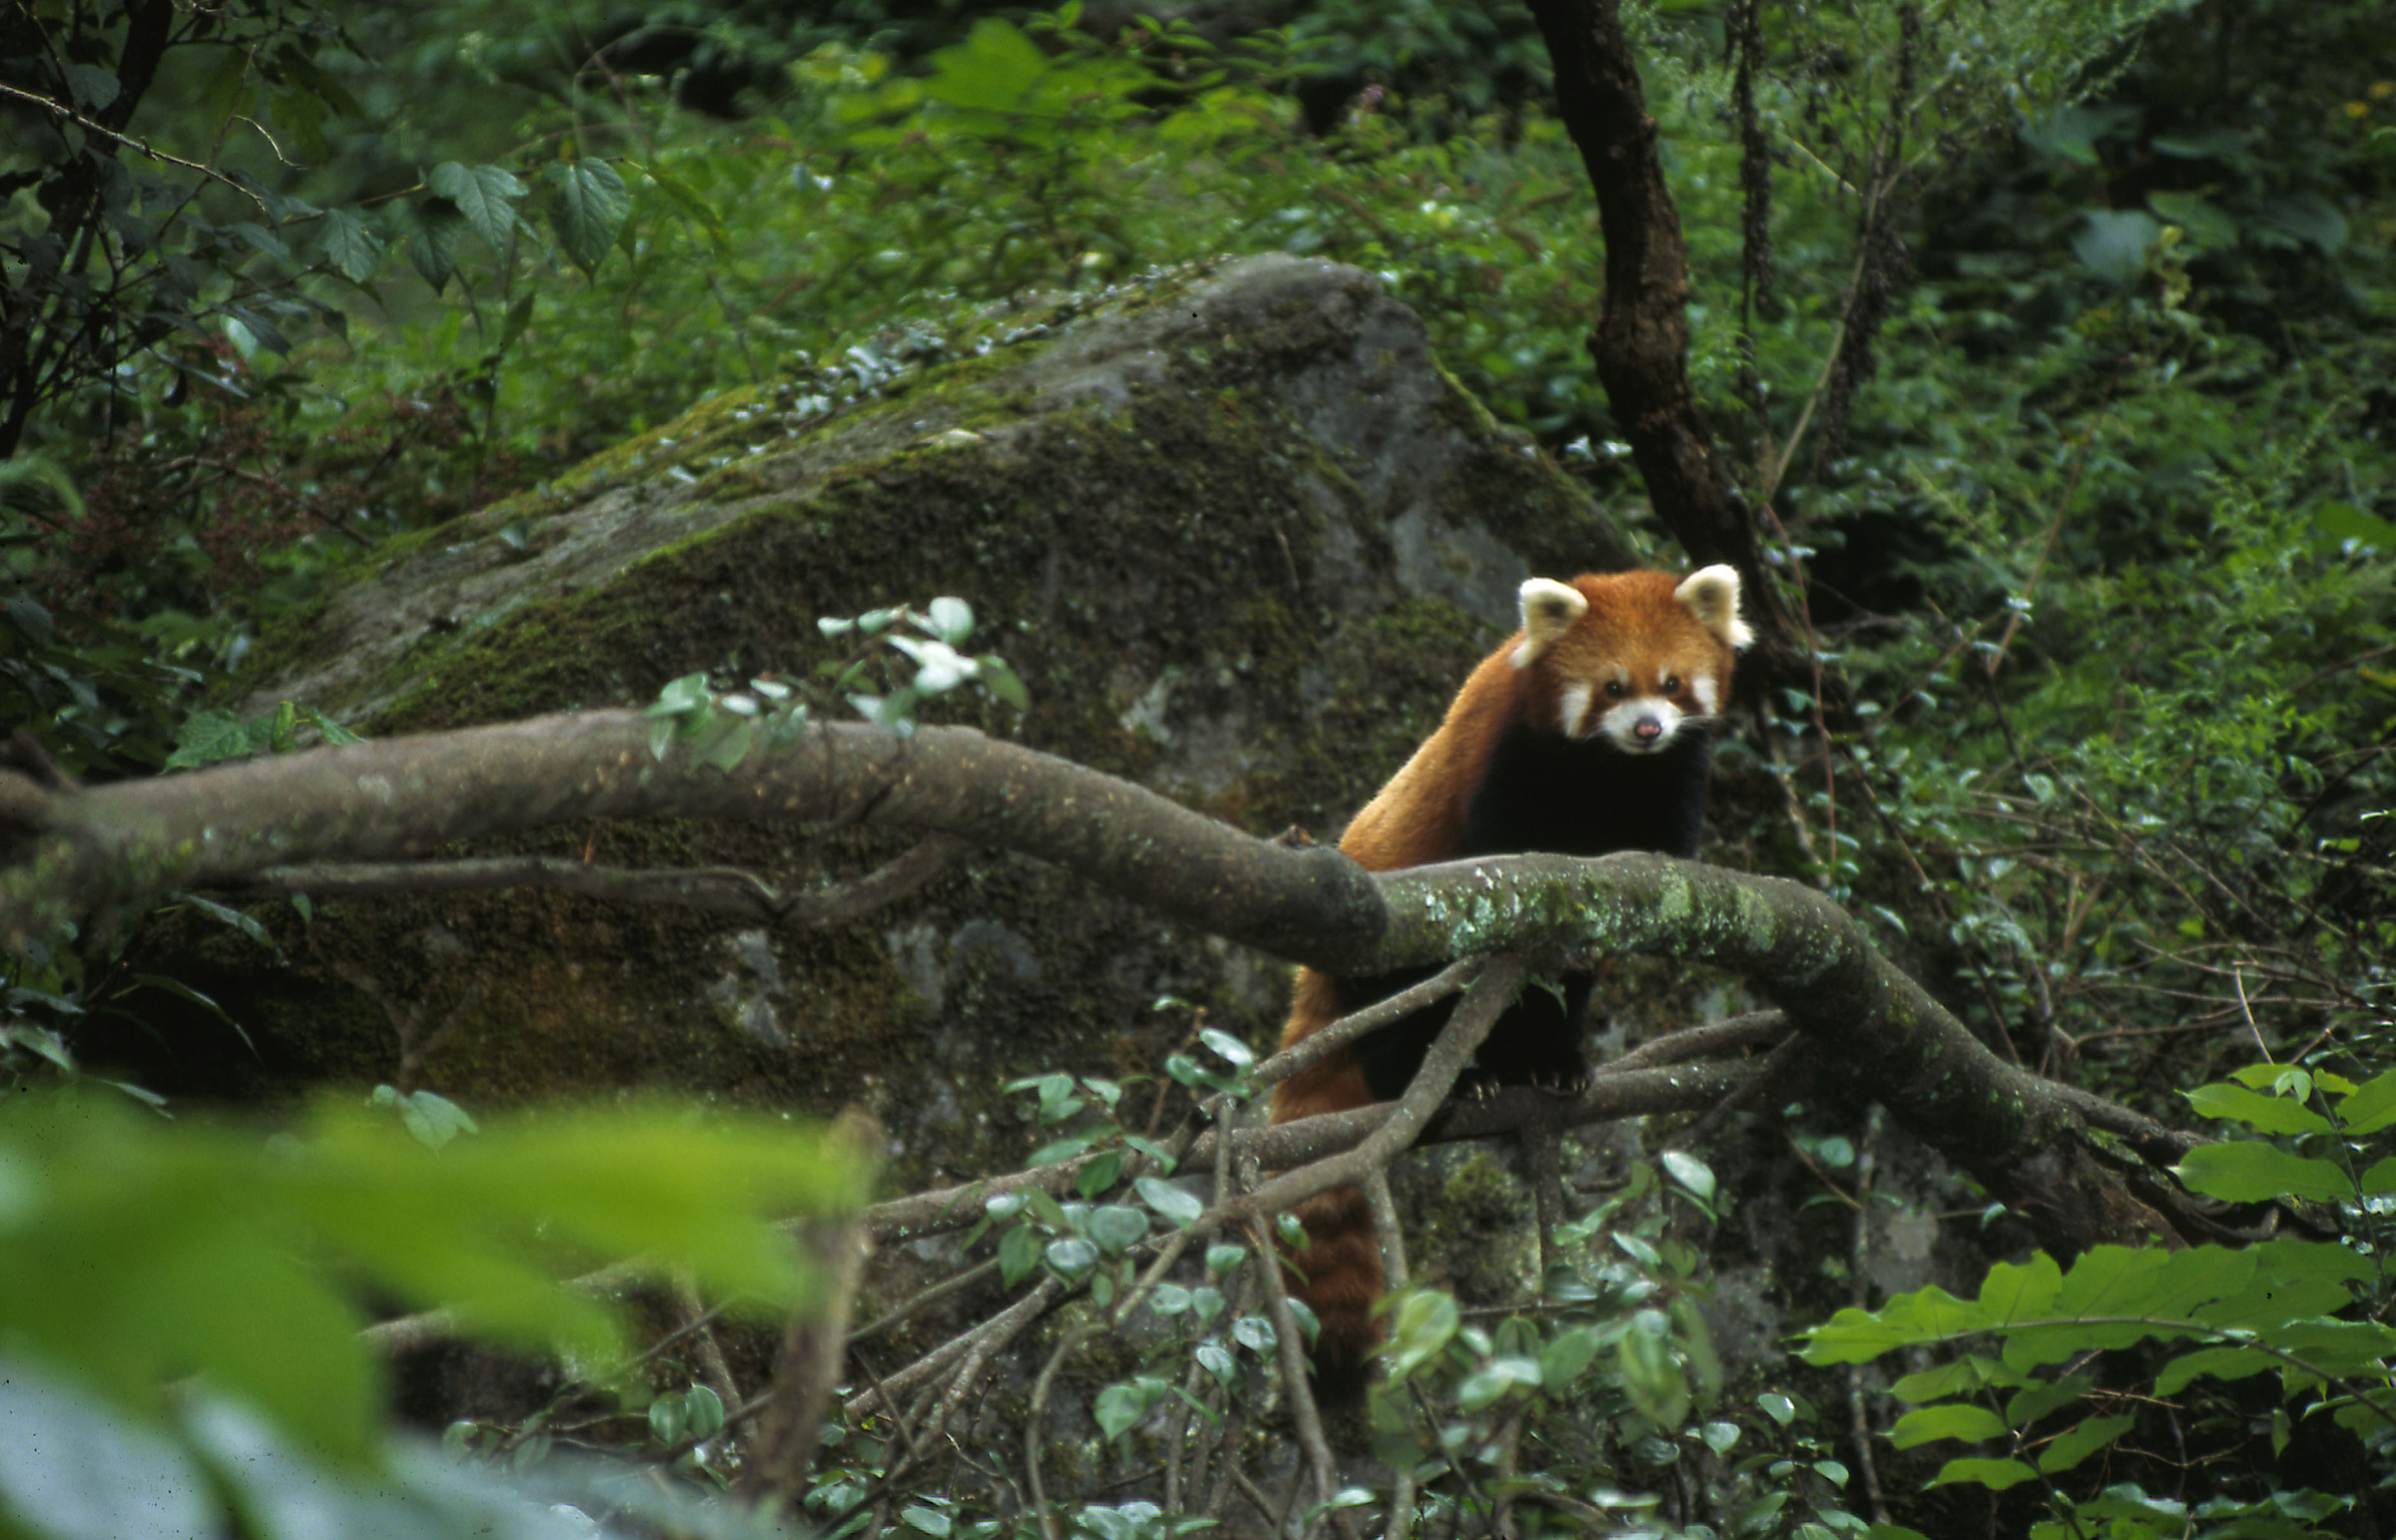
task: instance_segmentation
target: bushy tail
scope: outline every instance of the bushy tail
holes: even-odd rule
[[[1296,1291],[1318,1317],[1322,1330],[1310,1353],[1312,1377],[1318,1400],[1339,1403],[1360,1399],[1368,1381],[1369,1361],[1381,1333],[1372,1309],[1385,1290],[1384,1274],[1368,1207],[1360,1189],[1352,1186],[1333,1190],[1303,1202],[1292,1211],[1307,1229],[1307,1248],[1287,1255],[1302,1281]]]
[[[1318,1316],[1322,1331],[1311,1352],[1313,1375],[1318,1398],[1349,1402],[1361,1396],[1380,1329],[1372,1311],[1385,1289],[1385,1277],[1368,1207],[1359,1188],[1345,1186],[1304,1201],[1292,1210],[1306,1230],[1307,1246],[1284,1254],[1296,1273],[1296,1292]],[[1272,1121],[1277,1124],[1370,1104],[1374,1099],[1353,1050],[1343,1048],[1274,1088]],[[1312,969],[1300,969],[1292,1015],[1283,1034],[1284,1049],[1302,1040],[1342,1014],[1333,981]]]

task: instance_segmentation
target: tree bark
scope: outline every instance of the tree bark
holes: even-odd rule
[[[1752,526],[1714,451],[1711,427],[1695,398],[1687,373],[1689,276],[1687,249],[1661,167],[1656,123],[1650,115],[1615,0],[1531,0],[1530,6],[1550,54],[1560,115],[1581,156],[1598,205],[1605,254],[1602,316],[1587,342],[1600,382],[1647,487],[1653,510],[1697,563],[1727,562],[1740,571],[1749,617],[1768,651],[1794,656],[1797,634],[1761,564]]]

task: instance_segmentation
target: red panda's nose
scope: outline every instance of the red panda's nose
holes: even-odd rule
[[[1662,735],[1663,729],[1661,722],[1653,717],[1643,717],[1633,726],[1633,736],[1642,743],[1653,742]]]

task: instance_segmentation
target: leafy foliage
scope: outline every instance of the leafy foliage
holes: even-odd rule
[[[913,368],[1043,324],[1156,264],[1266,249],[1360,262],[1420,311],[1458,378],[1623,509],[1641,492],[1582,346],[1595,314],[1598,236],[1577,157],[1539,101],[1545,68],[1519,9],[1485,5],[1297,7],[1245,38],[1194,20],[1091,33],[1077,10],[1003,17],[935,5],[559,7],[535,24],[486,0],[320,11],[39,0],[0,39],[11,95],[0,393],[17,456],[0,475],[0,729],[32,729],[70,774],[121,775],[289,743],[302,713],[243,724],[189,705],[240,672],[257,617],[308,604],[385,534],[433,525],[738,384],[810,414],[899,387]],[[2194,1105],[2265,1133],[2190,1160],[2191,1183],[2310,1196],[2369,1233],[2384,1199],[2372,1075],[2396,1033],[2396,136],[2376,5],[1756,6],[1752,45],[1731,7],[1633,7],[1692,262],[1695,382],[1839,690],[1784,692],[1722,759],[1767,867],[1811,873],[2024,1060],[2150,1092],[2215,1076],[2228,1043],[2264,1042],[2283,1064],[2199,1090]],[[1789,1390],[1717,1386],[1694,1308],[1704,1272],[1662,1215],[1715,1200],[1667,1166],[1580,1235],[1536,1309],[1483,1320],[1423,1291],[1400,1306],[1396,1385],[1374,1427],[1434,1522],[1477,1522],[1529,1491],[1579,1522],[1665,1523],[1640,1491],[1701,1467],[1744,1532],[1852,1526],[1840,1429]],[[2169,1339],[2202,1393],[2264,1352],[2293,1389],[2265,1425],[2367,1412],[2372,1343],[2328,1290],[2380,1285],[2331,1249],[2277,1242],[2233,1290],[2219,1261],[2013,1267],[1964,1302],[1998,1381],[1923,1384],[1906,1440],[1985,1434],[2000,1452],[1958,1474],[2046,1484],[2059,1521],[2134,1533],[2333,1525],[2332,1498],[2242,1490],[2191,1511],[2088,1479],[2121,1442],[2114,1390],[2007,1349]],[[1008,1287],[1054,1286],[1118,1325],[1136,1298],[1161,1329],[1111,1367],[1085,1421],[1116,1449],[1270,1410],[1275,1340],[1252,1247],[1208,1248],[1196,1276],[1141,1284],[1197,1199],[1143,1144],[1122,1076],[1060,1073],[1025,1083],[1050,1161],[1078,1161],[1071,1199],[998,1201],[979,1238]],[[968,683],[1018,707],[1020,689],[939,604],[861,618],[822,681],[677,681],[652,713],[731,763],[801,712],[855,710],[901,727],[925,698]],[[15,1086],[69,1077],[74,1013],[124,1008],[123,978],[80,996],[78,959],[12,959],[0,1062]],[[878,1424],[834,1440],[815,1516],[857,1524],[905,1443]],[[1061,1507],[1062,1521],[1111,1540],[1187,1527],[1179,1510],[1127,1500]],[[1167,1061],[1164,1079],[1198,1097],[1236,1093],[1240,1058],[1212,1041]],[[893,1515],[925,1535],[1004,1526],[953,1493],[923,1489]],[[1910,1294],[1852,1346],[1921,1344],[1947,1307]],[[2310,1310],[2225,1324],[2257,1276],[2280,1281]],[[681,1390],[650,1431],[670,1445],[714,1415]],[[388,1111],[438,1138],[446,1104],[394,1091]]]
[[[143,1477],[113,1497],[81,1496],[127,1525],[148,1491],[165,1484],[213,1525],[247,1447],[355,1476],[382,1467],[377,1366],[359,1336],[358,1284],[412,1306],[447,1308],[462,1331],[487,1340],[570,1354],[602,1377],[627,1356],[619,1312],[555,1281],[562,1274],[632,1255],[681,1268],[755,1309],[804,1305],[811,1285],[789,1243],[764,1222],[769,1217],[852,1209],[862,1196],[855,1160],[819,1136],[768,1120],[708,1119],[666,1107],[508,1119],[430,1152],[388,1120],[327,1102],[295,1134],[266,1139],[237,1130],[171,1125],[70,1090],[16,1094],[0,1105],[0,1169],[8,1195],[0,1225],[0,1317],[9,1323],[9,1355],[27,1368],[22,1407],[138,1454]],[[12,1464],[0,1478],[0,1502],[54,1518],[66,1493],[56,1473]],[[168,1393],[173,1378],[196,1374],[206,1397],[189,1408]],[[194,1466],[218,1473],[210,1482],[147,1473]],[[386,1099],[400,1112],[424,1113],[422,1096]],[[276,1518],[262,1532],[299,1534]],[[447,1130],[471,1126],[450,1107]]]

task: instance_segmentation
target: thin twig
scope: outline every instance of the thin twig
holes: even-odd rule
[[[1328,1057],[1335,1050],[1467,987],[1483,967],[1483,959],[1477,956],[1457,960],[1433,976],[1333,1022],[1257,1065],[1251,1079],[1260,1087],[1273,1085]]]
[[[241,192],[272,223],[277,223],[267,203],[257,191],[207,165],[156,150],[146,142],[109,128],[48,97],[0,81],[0,94],[32,103],[46,112],[72,122],[88,132],[99,134],[136,151],[145,157],[188,170]]]

